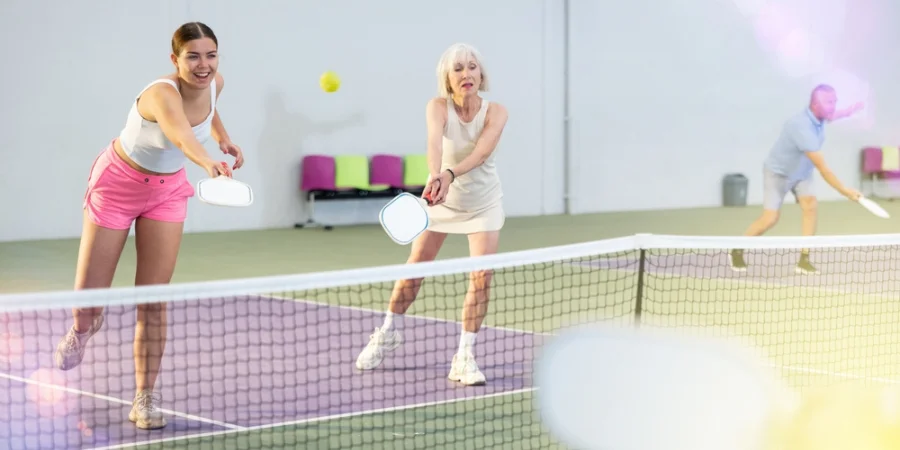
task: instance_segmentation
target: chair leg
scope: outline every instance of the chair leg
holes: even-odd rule
[[[315,195],[312,193],[308,193],[307,200],[307,221],[304,223],[296,223],[294,228],[316,228],[321,227],[328,231],[332,230],[333,226],[320,223],[315,220],[314,211]]]

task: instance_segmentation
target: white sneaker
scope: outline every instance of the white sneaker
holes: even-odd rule
[[[94,318],[91,328],[85,334],[80,334],[75,331],[74,325],[70,328],[66,335],[60,340],[54,355],[54,360],[57,367],[62,370],[69,370],[79,365],[83,358],[86,346],[91,337],[99,331],[104,322],[104,315],[98,314]]]
[[[399,332],[394,330],[384,331],[380,328],[376,328],[367,345],[359,355],[356,361],[356,367],[361,370],[370,370],[379,366],[383,360],[386,351],[392,351],[399,347],[402,342],[402,338]]]
[[[456,353],[453,358],[451,368],[448,378],[453,381],[455,381],[467,386],[478,385],[482,385],[486,383],[486,379],[482,372],[480,371],[473,355],[469,354],[462,354]]]
[[[134,422],[138,429],[157,429],[165,427],[167,423],[161,411],[157,410],[157,406],[161,401],[161,397],[149,390],[145,390],[138,393],[133,401],[133,406],[128,417],[131,422]]]

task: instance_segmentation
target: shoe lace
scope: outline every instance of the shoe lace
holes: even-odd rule
[[[70,353],[75,351],[79,348],[80,344],[80,340],[77,334],[74,329],[71,329],[69,333],[66,334],[65,341],[65,349],[66,353]]]
[[[383,344],[385,340],[385,332],[380,328],[376,328],[374,332],[370,336],[369,346],[378,346]]]
[[[479,370],[479,369],[474,357],[470,354],[466,354],[458,357],[463,358],[461,366],[464,372],[474,372]]]
[[[160,394],[148,391],[143,391],[139,393],[135,401],[137,406],[139,410],[149,412],[153,412],[157,409],[156,405],[160,403],[162,399]]]
[[[467,360],[466,364],[467,372],[478,372],[479,368],[474,358],[471,358]]]

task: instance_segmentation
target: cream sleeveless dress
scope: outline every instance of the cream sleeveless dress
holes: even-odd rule
[[[484,163],[465,174],[457,176],[450,186],[445,202],[439,205],[428,208],[430,223],[428,229],[432,231],[451,234],[467,234],[500,230],[506,221],[502,203],[503,192],[495,164],[496,150]],[[482,133],[489,102],[483,99],[481,107],[471,122],[463,122],[456,113],[452,99],[447,97],[447,122],[443,134],[441,171],[451,168],[466,158],[473,152],[476,142]]]

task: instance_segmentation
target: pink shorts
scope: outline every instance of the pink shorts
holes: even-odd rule
[[[144,174],[132,168],[119,157],[111,143],[96,159],[91,169],[83,205],[92,221],[99,226],[114,229],[129,229],[136,218],[143,217],[148,219],[169,222],[183,222],[186,218],[188,199],[195,194],[193,186],[189,181],[183,168],[172,175],[158,176]]]

